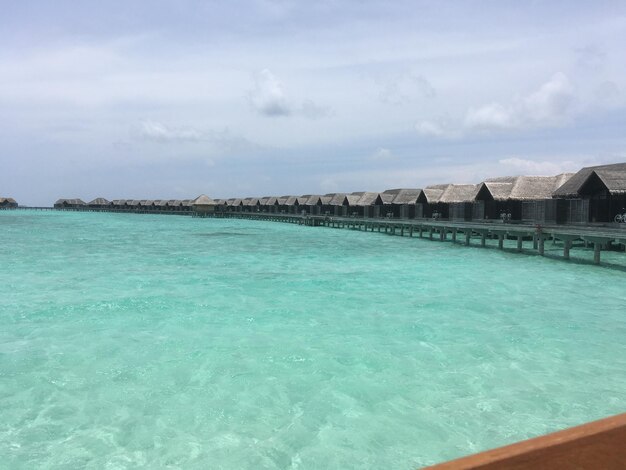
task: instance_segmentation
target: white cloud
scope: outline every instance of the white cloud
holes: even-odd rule
[[[228,128],[221,130],[203,129],[199,129],[192,127],[180,127],[170,126],[154,120],[144,120],[131,129],[131,134],[140,140],[167,144],[173,143],[182,144],[195,144],[207,152],[213,152],[220,155],[225,154],[235,154],[250,151],[257,151],[262,150],[260,146],[241,136],[232,133]]]
[[[517,129],[535,127],[548,127],[564,124],[571,116],[572,105],[574,101],[574,88],[567,77],[562,73],[557,73],[547,82],[542,85],[535,91],[506,105],[496,102],[485,105],[476,109],[472,108],[467,111],[464,124],[466,128],[476,130]]]
[[[255,82],[253,90],[249,94],[250,101],[254,109],[259,113],[263,115],[272,117],[277,116],[286,116],[292,113],[284,91],[282,83],[268,69],[264,69],[255,76]]]
[[[416,123],[415,128],[418,134],[423,136],[436,137],[440,137],[445,135],[446,131],[442,125],[435,122],[426,120],[423,120]]]
[[[320,106],[309,99],[304,100],[300,106],[289,100],[284,90],[284,86],[270,70],[264,69],[255,76],[254,88],[249,93],[249,99],[252,106],[255,111],[264,116],[273,117],[296,115],[311,119],[316,119],[332,115],[332,109],[328,107]]]
[[[391,160],[395,158],[395,156],[391,150],[386,148],[379,148],[371,155],[369,159],[373,161],[384,161]]]
[[[506,107],[498,103],[492,103],[476,109],[470,109],[466,115],[465,126],[473,129],[503,129],[515,127],[518,125],[514,110]]]
[[[159,122],[149,120],[145,120],[140,123],[138,131],[139,136],[144,139],[162,142],[180,141],[198,141],[201,137],[201,133],[197,130],[189,127],[183,128],[179,128],[169,127]]]

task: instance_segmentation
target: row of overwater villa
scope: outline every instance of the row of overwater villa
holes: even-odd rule
[[[109,201],[103,198],[98,198],[86,203],[80,199],[59,199],[53,206],[58,209],[119,211],[125,212],[194,214],[261,213],[366,218],[411,219],[431,219],[474,222],[500,220],[546,225],[604,223],[626,220],[626,163],[586,167],[574,174],[561,174],[553,176],[521,176],[490,178],[478,184],[438,184],[423,188],[391,189],[381,192],[332,193],[321,195],[312,194],[220,199],[212,199],[204,195],[192,200],[128,200],[120,199]]]

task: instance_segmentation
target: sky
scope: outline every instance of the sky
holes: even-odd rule
[[[183,0],[33,1],[0,0],[0,197],[13,197],[22,205],[51,205],[59,198],[187,199],[203,194],[218,198],[383,190],[393,188],[417,188],[439,183],[477,183],[490,176],[547,175],[573,171],[588,165],[626,161],[626,2],[528,1],[320,1],[257,0],[220,2]]]

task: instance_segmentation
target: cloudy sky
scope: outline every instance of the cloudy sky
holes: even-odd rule
[[[21,204],[50,205],[59,197],[156,198],[191,198],[203,192],[213,197],[254,196],[388,189],[451,182],[476,182],[493,175],[553,174],[603,162],[626,161],[626,2],[528,1],[316,1],[258,0],[219,2],[186,0],[2,1],[0,31],[0,196],[14,196]]]

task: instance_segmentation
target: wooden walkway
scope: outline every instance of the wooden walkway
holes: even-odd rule
[[[500,221],[472,222],[459,222],[428,219],[401,219],[340,217],[324,215],[310,215],[257,212],[219,212],[212,214],[203,214],[192,211],[172,211],[143,209],[79,208],[19,207],[28,210],[51,210],[89,212],[107,212],[137,214],[161,214],[200,217],[252,219],[296,224],[305,226],[339,228],[375,232],[382,232],[393,235],[424,238],[430,239],[485,247],[488,240],[497,240],[499,250],[504,248],[505,240],[516,240],[516,251],[521,252],[531,250],[542,256],[545,255],[545,243],[550,240],[562,243],[563,251],[563,259],[568,259],[575,242],[583,243],[585,247],[594,247],[594,264],[601,264],[601,251],[626,249],[626,224],[614,227],[602,226],[534,225],[518,223],[504,223]]]
[[[574,242],[580,241],[586,246],[594,246],[594,263],[599,264],[601,260],[601,252],[619,245],[626,245],[626,227],[621,228],[577,226],[543,226],[496,222],[473,223],[444,221],[424,219],[376,219],[307,215],[234,212],[222,214],[225,217],[251,219],[291,223],[309,226],[321,226],[333,228],[344,228],[363,231],[382,232],[393,235],[434,239],[445,241],[460,242],[468,246],[477,243],[484,248],[488,239],[497,239],[499,249],[504,249],[504,240],[516,240],[516,251],[521,252],[525,249],[524,242],[532,242],[532,250],[543,256],[545,252],[545,242],[551,240],[563,242],[563,259],[569,259]]]

